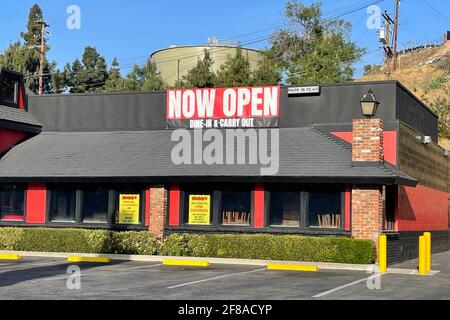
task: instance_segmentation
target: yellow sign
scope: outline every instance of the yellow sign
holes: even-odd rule
[[[140,199],[140,194],[120,194],[119,199],[119,224],[139,224]]]
[[[189,219],[188,223],[195,225],[210,225],[210,195],[189,195]]]

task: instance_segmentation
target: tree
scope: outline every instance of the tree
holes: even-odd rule
[[[123,91],[127,90],[127,87],[126,80],[121,77],[120,71],[119,64],[116,58],[114,58],[112,62],[111,67],[108,72],[108,79],[106,82],[105,87],[105,91],[110,92],[114,92]]]
[[[222,64],[217,74],[217,81],[216,85],[223,87],[232,87],[247,86],[252,85],[251,73],[250,64],[247,57],[242,56],[242,49],[238,46],[236,49],[236,55],[233,57],[229,56],[223,65]]]
[[[101,56],[94,47],[89,46],[85,48],[82,58],[82,62],[83,66],[82,70],[79,70],[75,75],[77,79],[78,85],[83,85],[86,92],[97,92],[104,91],[106,81],[108,77],[107,66],[104,57]]]
[[[177,82],[175,86],[177,87],[194,88],[211,88],[215,86],[216,81],[216,77],[215,73],[211,69],[213,62],[209,52],[209,50],[205,49],[203,59],[198,59],[196,66],[189,70],[187,74],[183,78],[182,82]]]
[[[163,90],[165,87],[164,81],[157,70],[156,64],[152,62],[149,58],[147,62],[140,71],[140,77],[141,77],[140,81],[141,85],[140,86],[140,90],[147,91]]]
[[[82,93],[86,91],[86,86],[84,86],[84,76],[81,74],[86,71],[85,70],[84,66],[78,58],[76,58],[72,64],[70,74],[67,80],[67,86],[71,88],[70,92],[77,93]]]
[[[272,85],[278,84],[281,80],[281,75],[280,68],[277,63],[273,57],[273,50],[271,49],[262,53],[262,59],[258,62],[258,66],[256,70],[252,73],[253,81],[252,79],[253,85],[257,86]]]
[[[43,21],[44,21],[43,17],[43,13],[39,5],[35,4],[31,8],[29,12],[27,24],[27,32],[21,32],[21,36],[24,40],[26,45],[31,46],[35,45],[36,46],[40,46],[41,44],[42,35],[41,30]]]
[[[35,5],[30,9],[27,24],[27,31],[20,34],[24,41],[23,45],[20,40],[19,40],[10,44],[0,56],[0,67],[10,69],[25,74],[25,85],[29,87],[33,92],[38,93],[39,53],[42,36],[41,30],[43,21],[43,15],[42,11],[38,5]],[[49,63],[45,55],[44,57],[44,64],[43,91],[47,93],[52,91],[52,80],[50,74],[54,72],[56,63],[54,62]],[[46,46],[46,53],[49,49],[49,46]]]
[[[438,97],[431,103],[430,107],[439,117],[438,128],[439,132],[439,136],[442,138],[450,139],[450,101],[443,97]]]
[[[162,90],[165,88],[165,84],[157,70],[156,65],[149,60],[147,62],[144,66],[140,67],[138,65],[134,65],[132,71],[127,74],[125,78],[121,76],[118,68],[119,64],[115,58],[112,63],[112,66],[108,74],[108,79],[106,83],[105,90],[109,92],[120,91],[149,91]]]
[[[350,24],[340,19],[324,20],[322,14],[321,3],[316,3],[308,7],[294,0],[287,3],[285,11],[285,16],[289,28],[279,30],[272,36],[271,41],[276,58],[286,75],[288,84],[339,82],[348,81],[352,79],[354,72],[352,64],[360,59],[364,53],[364,49],[359,48],[356,44],[350,41]]]

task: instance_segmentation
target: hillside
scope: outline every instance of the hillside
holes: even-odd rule
[[[419,48],[410,52],[399,54],[399,69],[389,76],[381,71],[369,72],[357,81],[388,80],[398,80],[419,98],[429,106],[440,97],[450,100],[450,77],[449,73],[450,57],[450,41],[439,47]],[[450,149],[450,140],[446,139],[440,139],[439,143],[445,148]]]

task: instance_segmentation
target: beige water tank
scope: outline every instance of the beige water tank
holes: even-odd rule
[[[218,45],[207,45],[203,46],[172,46],[168,48],[159,50],[151,54],[151,61],[155,63],[158,71],[163,79],[169,86],[173,86],[177,80],[182,80],[183,75],[186,75],[188,71],[196,65],[198,60],[204,58],[204,50],[208,49],[213,62],[212,69],[215,73],[230,55],[232,58],[236,53],[236,47],[232,46]],[[261,52],[257,50],[245,48],[241,48],[244,56],[248,58],[251,70],[254,71],[257,67],[258,63],[262,58]]]

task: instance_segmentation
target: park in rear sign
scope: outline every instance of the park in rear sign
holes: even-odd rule
[[[220,88],[189,89],[167,90],[167,101],[166,124],[167,128],[173,129],[178,128],[188,128],[192,129],[205,128],[225,128],[278,127],[279,123],[280,86],[265,86],[260,87]]]

